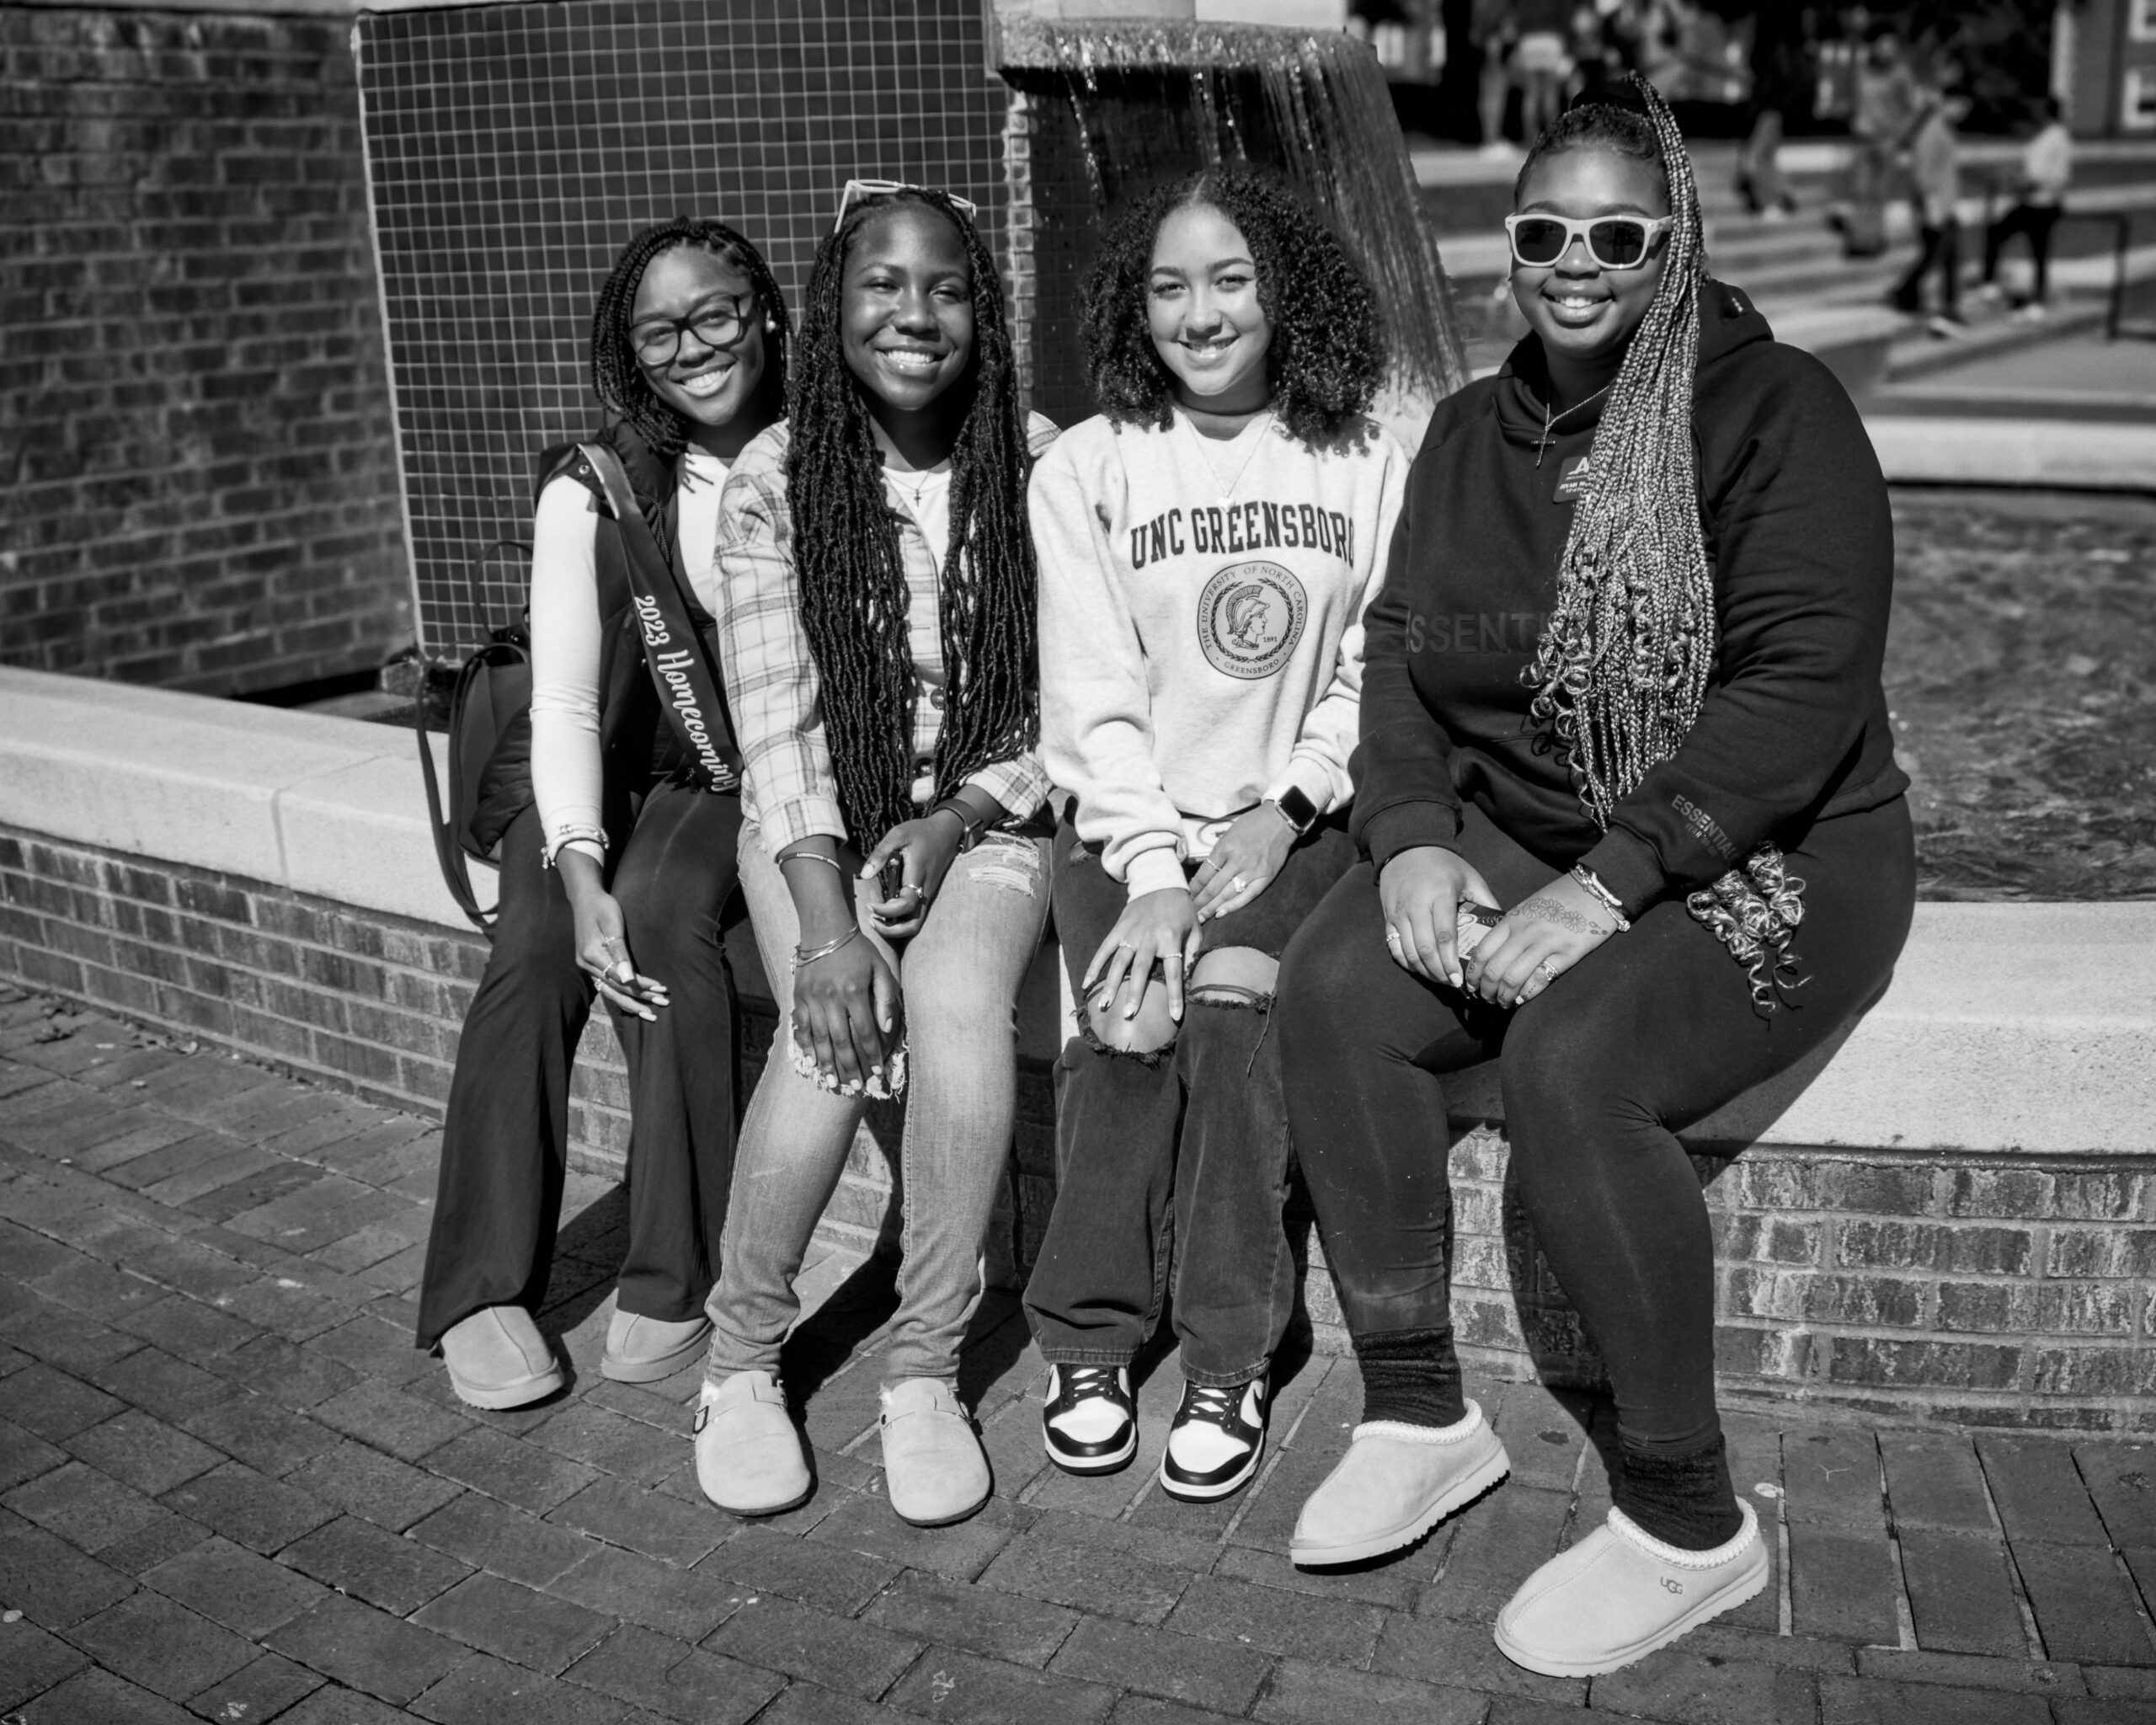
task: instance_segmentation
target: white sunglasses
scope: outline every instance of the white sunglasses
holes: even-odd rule
[[[1673,219],[1620,216],[1579,220],[1549,214],[1532,213],[1508,215],[1504,222],[1514,260],[1529,267],[1545,267],[1557,264],[1576,241],[1583,241],[1589,258],[1602,269],[1615,270],[1637,268],[1647,261],[1655,241],[1673,226]]]
[[[905,191],[925,191],[935,189],[896,180],[872,179],[851,179],[845,182],[833,232],[841,226],[850,207],[857,198],[862,200],[890,195]],[[971,221],[978,221],[978,206],[974,201],[948,192],[942,194]]]

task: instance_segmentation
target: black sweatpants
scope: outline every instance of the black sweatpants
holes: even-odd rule
[[[1913,917],[1914,862],[1909,812],[1899,798],[1880,808],[1818,822],[1787,861],[1806,887],[1794,948],[1806,980],[1771,1015],[1753,1009],[1743,967],[1677,900],[1658,903],[1513,1013],[1424,983],[1390,959],[1371,868],[1358,863],[1299,932],[1283,959],[1278,1025],[1290,1124],[1351,1331],[1357,1341],[1400,1331],[1449,1331],[1450,1195],[1443,1076],[1497,1054],[1513,1171],[1536,1240],[1604,1355],[1624,1435],[1657,1448],[1686,1451],[1715,1439],[1714,1274],[1708,1212],[1694,1167],[1673,1134],[1798,1060],[1871,1003],[1888,980]],[[1458,847],[1508,908],[1547,884],[1554,873],[1470,808]]]
[[[1999,260],[2005,244],[2016,235],[2025,236],[2033,264],[2033,298],[2038,304],[2047,298],[2050,248],[2053,231],[2062,214],[2059,206],[2016,204],[1987,230],[1983,280],[1988,283],[1995,281]]]
[[[698,1316],[713,1281],[734,1161],[733,992],[721,943],[722,916],[736,889],[739,799],[664,781],[649,792],[609,884],[623,911],[628,948],[639,971],[668,985],[670,1001],[651,1023],[616,1011],[611,1015],[628,1064],[632,1121],[628,1160],[629,1245],[616,1284],[620,1309],[670,1322]],[[542,825],[535,806],[513,822],[502,845],[499,913],[491,958],[467,1014],[449,1099],[416,1341],[430,1349],[453,1325],[488,1305],[515,1304],[536,1311],[545,1299],[563,1186],[570,1072],[595,991],[574,962],[572,912],[558,873],[542,866]]]
[[[1957,220],[1951,218],[1939,226],[1923,224],[1919,230],[1920,248],[1919,258],[1892,292],[1892,302],[1904,311],[1914,312],[1922,309],[1922,286],[1926,276],[1936,270],[1940,278],[1940,313],[1950,318],[1958,317],[1960,225]]]

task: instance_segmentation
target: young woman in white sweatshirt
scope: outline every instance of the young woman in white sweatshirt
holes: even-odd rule
[[[1295,1275],[1280,1217],[1290,1157],[1270,1006],[1279,951],[1353,857],[1344,829],[1359,697],[1361,622],[1399,511],[1408,461],[1391,436],[1364,414],[1383,376],[1384,353],[1371,293],[1343,244],[1284,183],[1246,168],[1217,168],[1151,195],[1111,232],[1088,286],[1085,333],[1093,387],[1107,411],[1065,435],[1034,470],[1029,504],[1039,567],[1043,757],[1065,804],[1054,852],[1054,912],[1084,1025],[1060,1062],[1058,1199],[1026,1299],[1035,1335],[1052,1371],[1043,1416],[1049,1455],[1072,1472],[1107,1472],[1128,1462],[1138,1443],[1129,1370],[1171,1288],[1186,1387],[1160,1466],[1165,1490],[1200,1502],[1230,1494],[1256,1471],[1266,1430],[1269,1364],[1291,1311]]]

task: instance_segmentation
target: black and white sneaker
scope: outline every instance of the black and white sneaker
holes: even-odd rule
[[[1126,1367],[1059,1364],[1052,1366],[1042,1413],[1044,1446],[1050,1459],[1066,1471],[1083,1475],[1105,1474],[1125,1466],[1135,1452],[1138,1423]]]
[[[1267,1426],[1269,1379],[1264,1375],[1244,1385],[1224,1389],[1187,1383],[1160,1466],[1160,1483],[1170,1495],[1186,1501],[1207,1502],[1232,1494],[1252,1477],[1261,1460]]]

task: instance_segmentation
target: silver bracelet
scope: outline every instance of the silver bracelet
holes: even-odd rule
[[[798,860],[812,860],[830,866],[845,879],[848,872],[844,863],[837,857],[825,853],[805,851],[795,851],[779,861],[782,870],[785,863]]]
[[[571,842],[580,841],[595,843],[603,855],[610,849],[607,834],[600,827],[568,826],[554,835],[549,843],[542,846],[542,868],[554,868],[558,852]]]
[[[1599,879],[1594,873],[1582,864],[1572,867],[1569,876],[1602,905],[1614,918],[1617,931],[1628,932],[1631,925],[1623,912],[1620,901]]]
[[[840,937],[812,950],[795,946],[792,967],[797,971],[806,965],[831,955],[859,937],[861,932],[857,924],[850,927]]]

